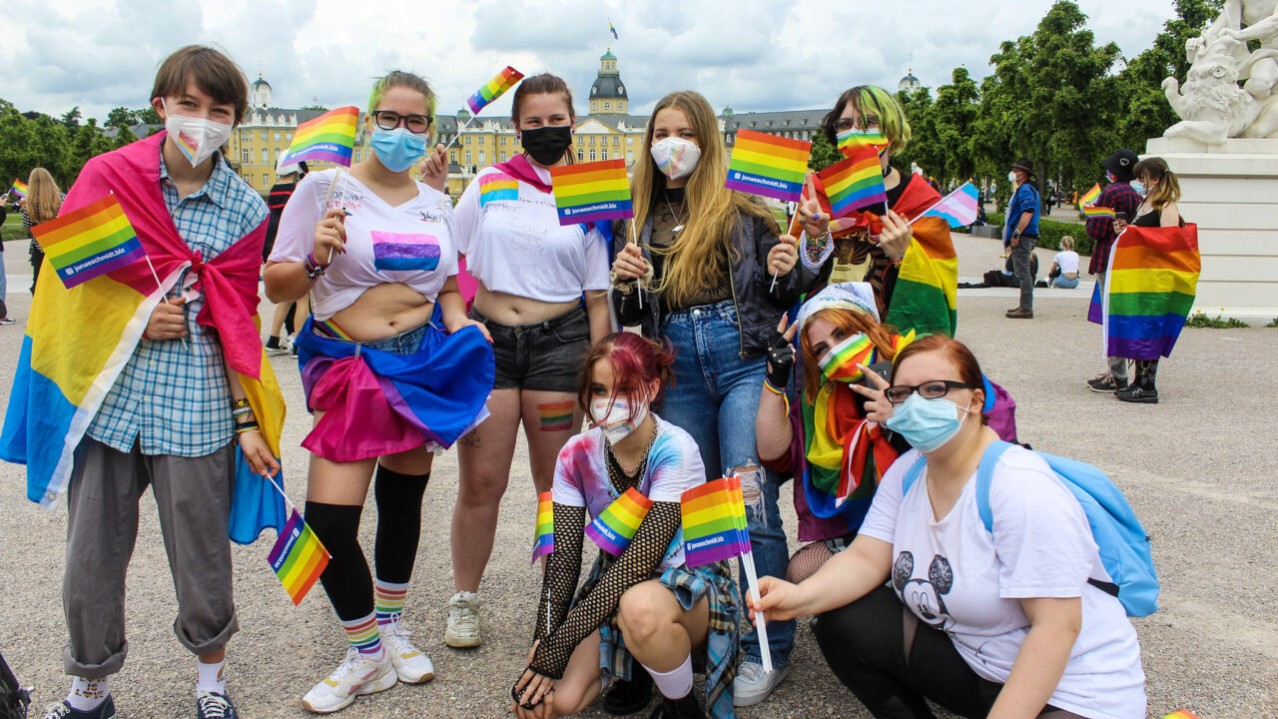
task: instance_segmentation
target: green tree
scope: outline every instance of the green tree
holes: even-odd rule
[[[896,95],[911,129],[911,138],[905,149],[893,157],[893,164],[904,172],[908,172],[912,163],[917,163],[926,176],[943,179],[947,150],[938,140],[935,119],[935,106],[929,88],[920,88],[915,91],[903,91]]]
[[[90,118],[76,133],[72,141],[70,162],[74,175],[77,175],[87,161],[94,156],[110,151],[114,146],[110,138],[106,137],[102,131],[97,125],[96,119]]]
[[[124,107],[116,107],[109,112],[107,118],[103,124],[103,127],[115,127],[115,128],[128,127],[139,123],[135,112]]]
[[[135,111],[135,115],[140,123],[155,125],[163,124],[160,117],[153,107],[149,106]]]
[[[74,136],[80,127],[83,116],[78,106],[75,106],[61,117],[61,124],[69,130],[71,135]]]
[[[121,126],[117,128],[117,133],[113,145],[114,148],[122,147],[131,143],[138,139],[128,126]]]
[[[843,159],[841,154],[834,145],[830,143],[824,132],[819,130],[813,134],[812,150],[808,165],[809,169],[819,172]]]
[[[978,87],[964,66],[953,70],[950,84],[939,87],[932,111],[936,143],[942,148],[943,165],[936,170],[936,176],[963,181],[975,177],[974,142],[975,124],[980,112],[980,95]]]

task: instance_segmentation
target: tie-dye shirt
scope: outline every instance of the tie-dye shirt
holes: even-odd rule
[[[612,485],[607,472],[604,435],[601,429],[595,428],[572,437],[560,452],[556,465],[553,488],[553,503],[569,506],[585,507],[591,518],[597,517],[621,495]],[[654,414],[658,433],[649,454],[644,474],[637,487],[639,492],[654,502],[679,502],[683,492],[705,482],[705,471],[697,445],[687,432],[663,420]],[[661,562],[654,570],[657,574],[671,567],[682,567],[684,562],[682,529],[676,533]]]

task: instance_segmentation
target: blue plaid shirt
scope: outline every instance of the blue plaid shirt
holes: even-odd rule
[[[89,437],[126,454],[138,443],[143,454],[202,457],[226,446],[234,436],[230,391],[220,343],[209,328],[197,324],[196,318],[203,305],[202,295],[186,302],[187,346],[180,340],[141,340],[88,429]],[[222,161],[220,155],[214,157],[214,170],[204,187],[181,200],[161,155],[159,159],[162,194],[182,239],[209,262],[262,223],[268,213],[266,203]],[[183,272],[170,295],[179,297],[188,272]]]

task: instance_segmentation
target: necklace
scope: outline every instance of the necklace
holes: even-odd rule
[[[605,462],[610,479],[616,491],[620,493],[632,486],[637,486],[639,480],[643,475],[646,468],[647,460],[658,433],[658,429],[654,421],[653,430],[642,456],[633,472],[627,472],[615,455],[610,441],[605,441],[606,457],[607,461]]]
[[[674,221],[677,223],[672,229],[672,234],[677,234],[684,229],[684,223],[679,221],[679,219],[668,197],[663,194],[663,198]]]

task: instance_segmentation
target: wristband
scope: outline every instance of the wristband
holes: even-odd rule
[[[303,265],[309,280],[313,281],[324,275],[328,266],[318,263],[314,256],[313,251],[307,255],[303,262]]]
[[[782,398],[784,404],[786,417],[789,417],[791,408],[787,393],[783,390],[779,389],[772,385],[772,383],[765,379],[763,385],[766,390]]]
[[[233,400],[232,405],[233,409],[237,410],[242,409],[251,409],[250,401],[246,398],[241,398]]]
[[[236,425],[236,431],[237,435],[250,431],[258,431],[260,427],[259,423],[255,421],[244,422]]]

